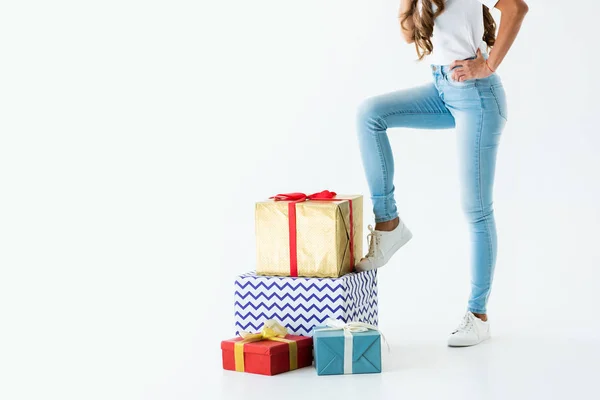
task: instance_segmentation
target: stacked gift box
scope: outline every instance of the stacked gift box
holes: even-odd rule
[[[363,200],[361,195],[337,195],[333,192],[325,191],[308,196],[301,193],[278,195],[268,200],[258,202],[255,209],[257,258],[255,271],[238,276],[235,281],[234,310],[236,339],[222,342],[224,368],[270,375],[312,364],[313,335],[319,374],[380,372],[380,361],[364,361],[375,356],[373,350],[381,343],[374,339],[379,333],[375,330],[378,322],[377,295],[377,271],[355,272],[354,267],[362,254]],[[319,369],[319,359],[331,358],[330,367],[325,370]],[[372,369],[359,367],[361,362],[373,365]],[[353,347],[357,353],[352,355],[344,345]],[[355,345],[347,337],[352,334],[356,335]],[[363,326],[357,332],[356,323]],[[352,362],[358,365],[353,372]]]
[[[253,272],[237,276],[235,283],[235,320],[236,336],[241,331],[259,331],[266,320],[273,319],[281,322],[293,334],[310,336],[314,326],[322,324],[327,318],[340,319],[346,321],[359,321],[377,325],[377,276],[375,271],[348,274],[339,278],[284,278],[257,275]]]

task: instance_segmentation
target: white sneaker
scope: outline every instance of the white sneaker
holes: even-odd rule
[[[472,312],[468,310],[456,331],[451,334],[448,340],[448,346],[453,347],[463,347],[476,345],[490,338],[490,325],[488,321],[483,321],[475,316]]]
[[[399,225],[392,231],[382,231],[374,230],[370,224],[368,227],[371,233],[367,236],[369,243],[369,252],[356,266],[357,271],[366,271],[376,269],[385,265],[397,250],[407,243],[412,238],[412,234],[400,219]]]

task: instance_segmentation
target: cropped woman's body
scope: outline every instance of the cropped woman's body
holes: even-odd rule
[[[433,129],[455,128],[459,151],[462,207],[469,224],[472,238],[471,289],[467,313],[456,331],[450,336],[449,346],[466,346],[479,343],[490,336],[487,314],[487,304],[491,288],[497,252],[497,241],[492,199],[496,157],[500,136],[507,120],[507,109],[505,93],[499,76],[494,72],[506,54],[516,36],[528,7],[521,0],[435,0],[403,0],[401,4],[402,33],[408,42],[417,41],[417,50],[421,58],[428,57],[433,78],[433,83],[370,98],[363,102],[358,113],[358,133],[363,162],[372,198],[376,224],[371,234],[369,254],[356,266],[360,270],[379,268],[388,262],[391,256],[411,238],[412,234],[399,218],[395,203],[394,160],[386,129],[398,127]],[[487,6],[501,9],[502,15],[498,38],[495,38],[495,27]],[[489,56],[481,47],[495,45]]]

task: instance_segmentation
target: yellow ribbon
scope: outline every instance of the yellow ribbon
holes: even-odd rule
[[[244,339],[234,344],[234,355],[236,372],[244,372],[244,344],[254,342],[265,340],[277,341],[287,343],[289,347],[290,370],[294,370],[297,369],[297,344],[294,340],[285,339],[285,337],[288,333],[286,328],[274,320],[267,320],[259,333],[240,332],[240,336]]]

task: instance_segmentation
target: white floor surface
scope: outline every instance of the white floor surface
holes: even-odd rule
[[[382,374],[320,377],[316,375],[315,367],[306,368],[272,377],[268,377],[211,369],[203,370],[203,385],[197,394],[206,399],[266,399],[270,398],[293,399],[463,399],[554,399],[595,398],[600,394],[597,381],[600,370],[600,343],[591,331],[585,332],[573,330],[551,331],[545,330],[542,337],[520,335],[513,331],[516,326],[503,326],[492,339],[478,346],[469,348],[447,348],[441,338],[391,340],[392,350],[391,354],[384,353]],[[193,398],[190,393],[180,392],[182,398]],[[418,336],[414,333],[406,336]]]

